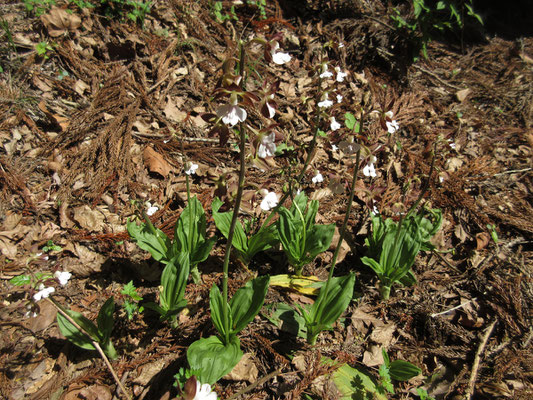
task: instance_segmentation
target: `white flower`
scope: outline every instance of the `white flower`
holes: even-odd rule
[[[278,202],[278,198],[275,192],[268,192],[265,196],[260,205],[260,208],[264,211],[268,211],[277,206]]]
[[[339,94],[336,95],[337,103],[341,103],[343,99],[343,96]]]
[[[332,117],[330,120],[330,127],[332,131],[339,130],[337,129],[341,128],[341,124],[336,121],[335,117]]]
[[[388,133],[393,134],[398,130],[399,130],[399,125],[396,120],[394,120],[390,122],[388,121],[386,121],[386,125],[387,127]]]
[[[192,163],[190,163],[187,170],[184,172],[188,175],[191,175],[196,174],[196,171],[198,168],[199,167],[198,164]]]
[[[152,204],[148,201],[144,203],[147,208],[146,213],[149,216],[151,216],[155,214],[159,209],[157,206],[152,206]]]
[[[337,72],[337,76],[336,78],[337,82],[343,82],[345,78],[347,75],[347,73],[342,71],[341,70],[339,67],[335,67],[335,71]]]
[[[246,110],[236,104],[226,104],[221,106],[217,110],[217,116],[222,119],[223,123],[232,127],[238,123],[246,120],[247,114]]]
[[[290,54],[279,51],[276,51],[279,49],[279,45],[276,41],[275,43],[271,50],[272,59],[275,64],[282,65],[286,63],[290,62],[291,58]]]
[[[276,149],[275,138],[275,134],[273,131],[272,133],[264,137],[263,138],[258,148],[257,152],[257,156],[261,158],[271,157],[274,156]]]
[[[375,178],[377,176],[376,173],[375,168],[373,163],[369,163],[363,168],[363,172],[364,176],[371,177]]]
[[[449,140],[449,145],[451,149],[456,150],[456,144],[453,142]]]
[[[320,172],[316,172],[318,173],[312,178],[312,182],[316,184],[316,183],[320,183],[324,181],[322,174]]]
[[[379,211],[375,205],[374,204],[372,212],[376,215],[379,214]]]
[[[331,145],[332,151],[336,151],[338,150],[338,146],[334,144]]]
[[[55,288],[53,287],[45,287],[44,284],[40,284],[39,287],[39,291],[33,295],[33,297],[36,302],[44,298],[48,298],[51,293],[55,292]]]
[[[323,79],[332,77],[333,75],[333,73],[327,70],[327,68],[326,66],[326,71],[323,72],[318,76]]]
[[[330,100],[326,98],[325,100],[320,101],[317,105],[322,108],[328,108],[332,106],[333,104],[334,103]]]
[[[62,271],[56,271],[54,274],[54,276],[59,282],[62,286],[65,286],[68,282],[72,275],[70,272],[66,271],[60,272]]]
[[[393,115],[393,111],[389,111],[385,113],[385,117],[386,117],[392,120],[394,113]]]
[[[217,396],[216,392],[212,391],[211,385],[207,384],[202,384],[201,385],[199,381],[196,381],[196,392],[195,396],[192,400],[216,400]]]

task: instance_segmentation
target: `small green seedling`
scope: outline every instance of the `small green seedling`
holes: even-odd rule
[[[128,297],[128,298],[124,300],[123,307],[127,314],[129,320],[133,320],[133,316],[136,312],[141,313],[145,310],[143,306],[139,306],[138,302],[144,299],[140,296],[138,294],[132,280],[128,284],[124,285],[123,290],[122,288],[121,294]]]
[[[54,251],[58,252],[62,251],[62,247],[58,246],[54,244],[53,240],[48,240],[46,245],[44,247],[43,245],[42,251],[46,253]]]

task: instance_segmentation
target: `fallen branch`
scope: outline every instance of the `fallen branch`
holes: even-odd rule
[[[472,372],[467,389],[463,398],[465,400],[470,400],[473,394],[478,371],[480,364],[481,355],[485,348],[489,338],[491,335],[497,321],[495,319],[487,329],[477,350],[472,368]]]
[[[113,377],[118,386],[128,400],[132,400],[113,368],[108,358],[103,351],[99,344],[73,319],[65,311],[60,304],[50,297],[46,299],[51,302],[64,317],[81,332],[90,339],[91,343],[96,349],[99,353]]]

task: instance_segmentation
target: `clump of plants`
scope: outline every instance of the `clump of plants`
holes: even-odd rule
[[[408,16],[404,16],[397,7],[393,8],[393,13],[390,17],[398,30],[407,34],[410,40],[415,46],[413,57],[417,60],[420,50],[426,59],[428,58],[427,49],[427,45],[439,35],[446,33],[461,33],[465,26],[466,19],[470,19],[482,25],[483,22],[480,16],[474,11],[473,4],[473,0],[442,0],[438,1],[412,0],[412,13]]]

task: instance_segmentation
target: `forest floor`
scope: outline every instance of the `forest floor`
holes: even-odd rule
[[[109,399],[122,397],[108,369],[96,352],[79,349],[59,332],[55,306],[45,300],[32,304],[33,288],[9,283],[16,276],[68,270],[73,276],[66,286],[55,285],[54,300],[94,320],[105,301],[113,295],[117,306],[111,338],[120,357],[111,364],[135,400],[178,397],[173,376],[187,365],[186,350],[197,339],[214,334],[208,299],[212,284],[221,284],[225,239],[214,227],[210,203],[219,195],[230,210],[236,190],[239,156],[236,135],[221,140],[202,117],[223,103],[213,98],[225,59],[237,56],[237,41],[283,33],[279,45],[293,57],[286,65],[267,64],[257,46],[250,47],[247,81],[250,91],[279,80],[275,129],[278,151],[275,157],[257,158],[257,140],[250,132],[242,217],[264,221],[261,188],[281,194],[293,187],[320,201],[317,223],[342,225],[355,161],[337,148],[350,132],[344,127],[332,131],[328,118],[316,118],[317,102],[323,100],[312,69],[327,59],[349,75],[341,82],[331,82],[336,94],[344,96],[327,111],[343,125],[347,112],[364,121],[358,140],[374,155],[375,177],[362,174],[371,158],[362,157],[348,229],[334,275],[357,274],[353,301],[332,330],[322,332],[315,347],[306,343],[299,314],[287,310],[313,302],[313,295],[271,285],[261,312],[239,336],[245,360],[213,387],[221,399],[363,398],[364,390],[342,397],[330,376],[343,363],[363,371],[378,382],[383,347],[392,359],[406,360],[421,368],[422,374],[406,382],[395,382],[395,398],[418,398],[416,388],[424,388],[435,399],[533,398],[532,315],[533,295],[533,36],[507,38],[485,32],[470,40],[430,41],[427,58],[413,62],[411,41],[391,23],[392,9],[380,1],[267,1],[264,20],[253,5],[235,5],[235,17],[219,23],[208,0],[155,1],[140,27],[117,9],[115,17],[60,1],[56,9],[28,13],[23,2],[3,1],[0,10],[2,25],[0,48],[0,287],[0,397],[7,399]],[[129,318],[124,308],[123,286],[132,280],[142,298],[157,300],[162,266],[130,240],[125,225],[148,203],[159,208],[150,221],[169,235],[187,202],[186,161],[200,165],[189,187],[206,209],[208,235],[219,237],[208,259],[199,265],[201,282],[186,285],[187,308],[174,330],[148,309]],[[362,263],[372,210],[394,218],[412,205],[425,187],[424,206],[442,210],[442,226],[432,241],[436,250],[420,253],[412,269],[418,282],[410,287],[394,285],[389,300],[381,300],[376,274]],[[230,294],[255,274],[275,276],[292,272],[280,248],[258,254],[246,268],[234,258],[230,265]],[[329,249],[304,268],[303,275],[326,279],[338,234]],[[294,182],[306,160],[313,131],[322,130],[302,181]],[[247,124],[258,131],[266,125],[259,111],[249,106]],[[390,111],[400,127],[394,134],[387,131],[385,116]],[[225,1],[220,16],[231,16],[230,2]],[[321,363],[324,356],[339,361],[334,367]],[[320,172],[323,182],[312,181]]]

